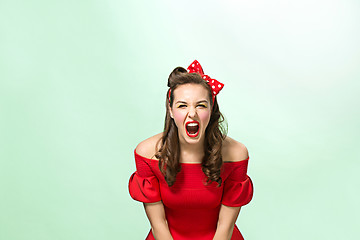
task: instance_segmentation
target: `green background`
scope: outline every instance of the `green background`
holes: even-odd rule
[[[319,239],[359,239],[359,190],[360,76],[360,2],[356,0],[306,0],[300,1],[268,0],[177,1],[173,0],[131,1],[100,0],[76,1],[8,1],[0,0],[0,240],[55,240],[144,239],[150,228],[141,203],[132,200],[128,193],[128,179],[135,170],[133,150],[140,141],[163,130],[167,76],[175,66],[187,67],[195,58],[200,61],[206,73],[224,83],[225,87],[218,97],[220,107],[228,122],[230,136],[246,145],[250,153],[249,172],[255,187],[254,198],[250,204],[242,208],[237,224],[246,239],[282,239],[286,240]]]

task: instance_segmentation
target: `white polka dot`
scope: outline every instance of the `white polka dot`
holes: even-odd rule
[[[192,67],[196,66],[194,65],[196,64],[192,64]]]
[[[213,84],[212,88],[215,89],[215,86]]]
[[[214,83],[214,80],[212,80],[212,83]]]
[[[217,92],[213,91],[213,94],[216,95],[216,93]]]
[[[206,76],[203,76],[203,79],[206,79]]]
[[[221,85],[219,83],[218,87],[221,88]]]

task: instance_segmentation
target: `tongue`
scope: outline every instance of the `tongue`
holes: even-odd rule
[[[187,130],[189,134],[195,134],[198,130],[199,126],[187,126]]]

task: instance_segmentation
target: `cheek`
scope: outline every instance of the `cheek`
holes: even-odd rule
[[[209,122],[211,113],[210,111],[203,111],[198,114],[198,115],[201,121],[207,123]]]
[[[173,114],[174,120],[177,126],[178,124],[182,125],[183,120],[184,122],[185,114],[179,111],[173,111]]]

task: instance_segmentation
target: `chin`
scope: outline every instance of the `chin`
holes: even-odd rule
[[[190,144],[194,144],[198,143],[202,140],[203,136],[203,133],[198,133],[196,137],[194,136],[189,136],[186,132],[183,136],[183,138],[185,141],[186,142]]]

